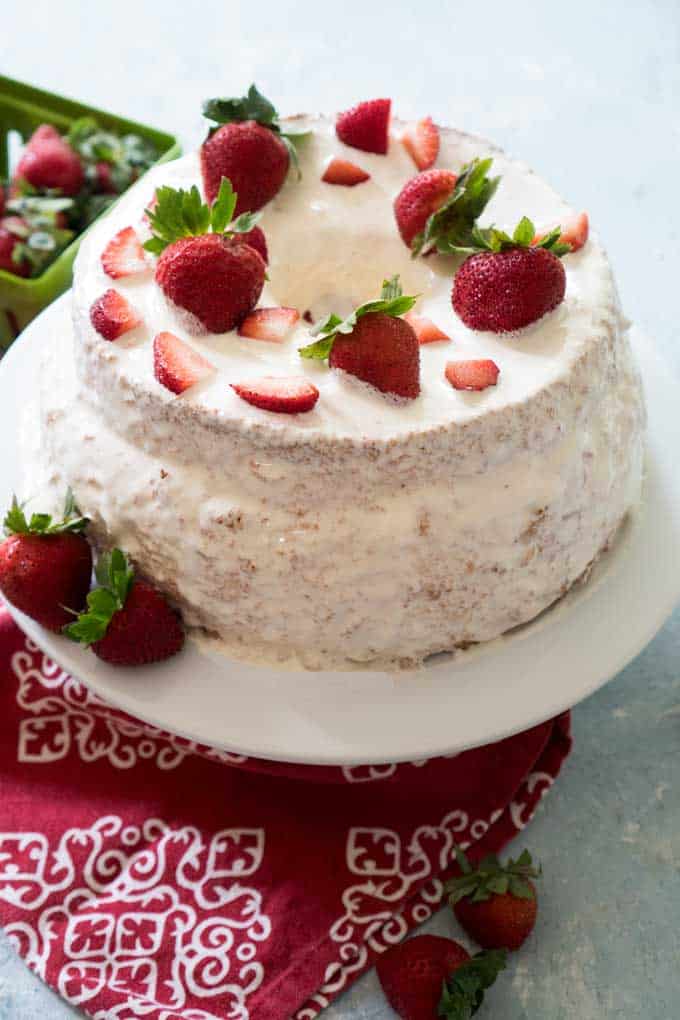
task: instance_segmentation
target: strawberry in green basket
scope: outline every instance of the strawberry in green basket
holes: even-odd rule
[[[541,868],[535,865],[529,852],[525,849],[516,861],[511,858],[503,865],[495,855],[487,855],[475,868],[460,849],[456,853],[462,875],[449,881],[446,887],[455,916],[468,934],[480,945],[487,949],[498,948],[516,950],[525,942],[534,928],[537,914],[536,888],[532,880],[541,876]]]
[[[69,489],[62,519],[55,522],[49,514],[34,513],[29,519],[15,498],[3,522],[7,537],[0,547],[0,588],[7,599],[18,609],[51,630],[59,631],[85,603],[91,580],[92,568],[92,556],[90,547],[83,533],[89,521],[80,514]]]

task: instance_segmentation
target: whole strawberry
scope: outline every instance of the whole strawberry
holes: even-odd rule
[[[537,914],[537,898],[535,886],[531,880],[540,877],[540,867],[534,866],[530,853],[525,850],[515,862],[511,859],[503,866],[495,855],[486,856],[475,869],[464,853],[458,849],[457,857],[461,871],[461,876],[446,884],[454,914],[467,933],[483,948],[516,950],[525,942],[534,928]]]
[[[457,176],[451,171],[443,169],[431,169],[418,174],[406,182],[394,202],[394,210],[398,229],[403,241],[410,249],[414,244],[414,240],[423,234],[428,220],[450,198],[456,186]]]
[[[202,203],[198,191],[195,187],[188,192],[167,187],[158,188],[156,206],[147,212],[154,236],[143,245],[147,250],[160,255],[155,274],[156,281],[171,302],[194,315],[209,332],[222,333],[233,329],[256,305],[263,287],[266,270],[265,263],[255,247],[243,240],[241,235],[253,231],[257,214],[244,214],[231,223],[237,198],[228,179],[223,178],[217,198],[210,208]]]
[[[157,589],[142,580],[137,580],[124,553],[115,548],[111,553],[100,557],[96,570],[99,586],[89,593],[87,600],[87,610],[65,629],[65,633],[74,640],[89,646],[98,657],[112,664],[122,666],[139,666],[167,659],[180,651],[184,643],[184,632],[178,616]]]
[[[274,106],[252,85],[247,95],[239,98],[218,98],[209,100],[204,104],[203,111],[205,117],[221,126],[212,129],[201,148],[200,157],[205,195],[209,202],[214,201],[219,191],[221,180],[225,177],[230,179],[238,196],[236,213],[259,210],[279,192],[286,178],[292,160],[297,161],[290,138],[294,133],[294,127],[282,128]]]
[[[13,180],[15,186],[25,181],[37,190],[57,190],[64,195],[73,196],[83,188],[85,177],[83,165],[79,157],[69,145],[51,125],[41,125],[30,138],[16,168]]]
[[[391,107],[391,100],[385,97],[361,102],[347,111],[338,114],[336,121],[336,134],[340,141],[349,146],[364,151],[379,154],[387,154],[389,144],[389,127]]]
[[[399,944],[379,958],[376,969],[383,990],[392,1007],[403,1020],[435,1020],[439,1016],[454,1020],[466,1020],[474,1014],[482,1003],[485,991],[495,980],[498,974],[505,966],[505,954],[501,952],[479,954],[473,958],[456,941],[432,935],[420,935]]]
[[[92,556],[89,544],[82,533],[88,524],[87,518],[80,516],[69,490],[62,521],[54,521],[48,514],[33,514],[29,520],[15,498],[5,518],[4,526],[7,537],[0,547],[0,588],[7,599],[18,609],[47,628],[58,632],[83,607],[90,587],[92,568]]]
[[[382,392],[410,399],[416,398],[420,392],[419,368],[420,364],[420,345],[413,327],[401,316],[412,308],[416,299],[403,293],[397,276],[384,282],[380,299],[363,304],[344,320],[334,314],[311,331],[317,340],[299,351],[302,357],[323,360],[327,358],[331,367],[343,370],[370,384]]]

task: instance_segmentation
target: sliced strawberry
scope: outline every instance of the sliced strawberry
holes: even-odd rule
[[[500,370],[493,360],[488,359],[448,362],[445,371],[446,378],[456,390],[481,391],[489,387],[496,385]]]
[[[132,227],[126,227],[117,233],[108,244],[102,254],[101,260],[104,271],[107,275],[115,279],[144,272],[151,268],[145,256],[144,250],[136,233]]]
[[[336,135],[346,145],[365,151],[384,155],[388,151],[391,99],[376,99],[362,102],[349,110],[339,114],[336,121]]]
[[[154,374],[158,382],[175,394],[180,394],[194,385],[210,376],[216,368],[206,359],[173,334],[168,332],[162,332],[155,337],[153,344],[154,366]]]
[[[304,377],[279,378],[275,377],[263,377],[231,385],[232,389],[245,401],[259,408],[270,411],[290,414],[307,412],[313,408],[319,397],[319,390]]]
[[[420,345],[436,342],[445,341],[450,341],[451,338],[440,329],[432,320],[427,317],[418,315],[412,312],[404,314],[404,318],[414,330]]]
[[[582,248],[588,240],[589,232],[589,221],[587,213],[582,212],[566,218],[558,240],[562,243],[570,245],[572,253]],[[538,234],[533,238],[533,243],[536,244],[544,238],[545,234]]]
[[[415,123],[409,125],[402,136],[402,143],[414,161],[419,170],[426,170],[433,166],[439,153],[440,141],[439,129],[429,116]]]
[[[123,295],[111,288],[109,289],[94,302],[90,310],[90,318],[93,326],[104,339],[114,341],[127,332],[133,330],[143,321]]]
[[[271,308],[259,308],[248,315],[240,325],[238,331],[239,335],[253,339],[275,342],[281,343],[300,317],[299,313],[295,308],[283,307],[273,307]]]
[[[150,220],[148,214],[149,211],[154,211],[158,203],[157,195],[155,189],[151,198],[151,199],[145,207],[142,217],[142,220],[145,225],[150,226]]]
[[[330,184],[348,186],[354,186],[370,179],[370,175],[360,167],[346,160],[340,158],[334,157],[328,165],[321,179],[325,182]]]

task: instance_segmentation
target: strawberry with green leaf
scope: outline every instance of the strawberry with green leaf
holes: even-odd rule
[[[114,665],[137,666],[164,660],[179,652],[184,645],[184,631],[177,615],[160,592],[147,582],[137,579],[127,558],[121,550],[115,548],[111,553],[100,556],[96,569],[97,586],[87,595],[87,609],[73,622],[64,628],[64,633],[73,640],[90,647],[98,657]]]
[[[415,305],[416,297],[403,295],[399,276],[383,282],[381,298],[360,305],[345,319],[333,314],[315,325],[311,332],[317,338],[313,343],[298,350],[303,358],[328,360],[330,367],[341,369],[370,384],[385,393],[412,399],[420,394],[419,370],[420,358],[418,338],[411,325],[401,317]]]
[[[226,177],[231,180],[238,195],[237,214],[249,210],[259,210],[277,194],[285,181],[290,165],[297,166],[297,155],[293,140],[309,132],[305,129],[298,129],[292,121],[283,125],[273,104],[263,96],[253,83],[244,97],[216,98],[205,101],[203,108],[203,116],[219,125],[212,128],[201,148],[200,158],[205,193],[208,201],[213,201],[218,194],[222,178]]]
[[[90,585],[92,569],[92,556],[90,546],[83,534],[89,521],[81,515],[69,490],[66,497],[62,519],[54,520],[50,514],[34,513],[28,518],[15,496],[4,520],[4,529],[7,537],[0,547],[0,589],[8,600],[18,609],[47,628],[58,632],[72,617],[72,612],[80,610],[84,604]]]
[[[471,957],[461,945],[450,939],[432,935],[418,935],[395,946],[377,960],[377,974],[386,997],[402,1020],[435,1020],[438,1016],[450,1020],[469,1020],[479,1009],[484,999],[484,994],[506,965],[506,954],[502,951],[481,952]]]
[[[457,849],[455,854],[462,874],[448,882],[446,888],[455,916],[468,934],[483,948],[516,950],[525,942],[534,928],[537,914],[537,898],[535,885],[532,880],[540,877],[541,869],[533,863],[530,852],[525,849],[516,860],[510,859],[503,865],[495,855],[487,855],[475,868],[461,849]]]
[[[157,189],[155,205],[146,210],[153,236],[143,245],[146,250],[159,256],[155,278],[167,298],[176,305],[194,315],[209,332],[222,333],[235,328],[256,305],[264,284],[266,270],[265,263],[257,250],[243,239],[243,235],[252,232],[258,218],[258,213],[244,213],[233,221],[238,198],[228,178],[222,178],[217,197],[211,206],[203,203],[196,186],[189,190],[161,187]]]

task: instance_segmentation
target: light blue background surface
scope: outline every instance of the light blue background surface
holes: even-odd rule
[[[200,100],[215,94],[238,94],[254,79],[285,113],[343,108],[373,95],[391,95],[401,116],[424,115],[490,137],[531,165],[577,206],[585,208],[612,255],[626,313],[655,337],[677,374],[680,369],[678,294],[680,287],[680,8],[675,0],[542,2],[428,3],[313,2],[119,2],[102,4],[36,1],[2,6],[1,72],[180,133],[187,148],[201,140]],[[680,1009],[680,611],[653,642],[612,684],[574,711],[575,753],[525,838],[545,866],[537,933],[500,981],[480,1016],[493,1020],[639,1020],[678,1020]],[[29,974],[0,935],[0,1020],[58,1020],[76,1015]],[[328,1020],[386,1020],[391,1015],[370,973],[327,1012]],[[443,911],[429,929],[456,935],[453,918]]]

